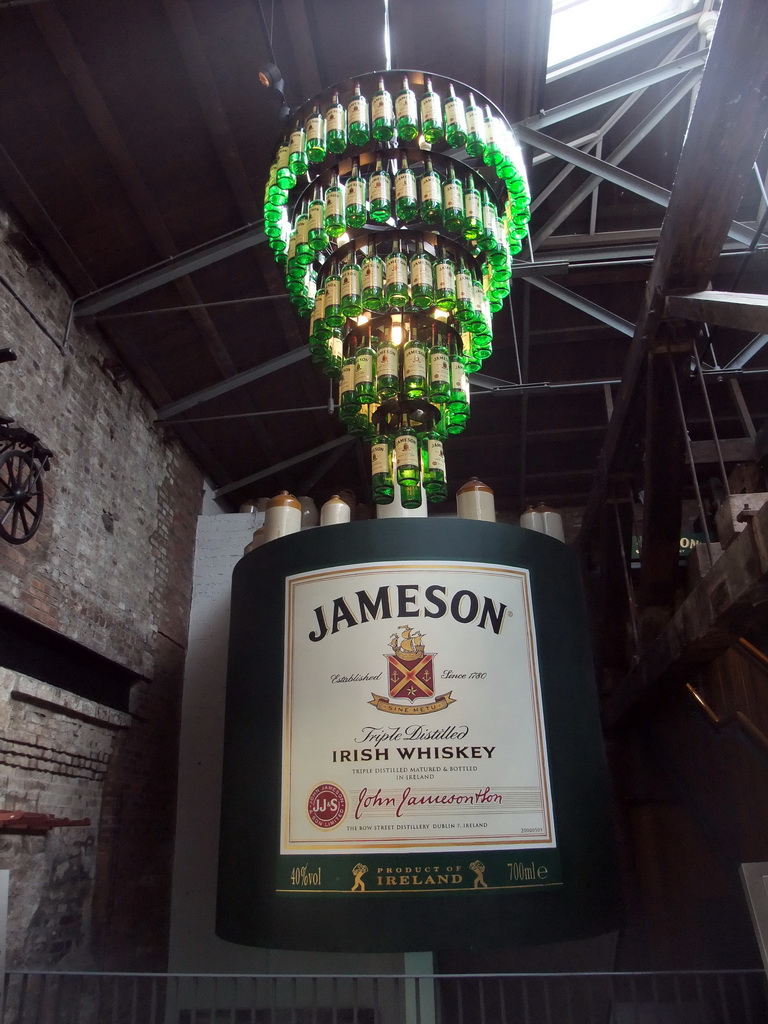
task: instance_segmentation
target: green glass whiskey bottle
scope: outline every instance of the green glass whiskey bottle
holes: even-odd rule
[[[378,81],[378,90],[373,96],[371,102],[372,134],[374,138],[380,141],[390,141],[394,136],[395,129],[393,100],[391,95],[385,86],[384,80],[381,76]]]
[[[403,76],[402,89],[397,95],[395,101],[395,111],[397,135],[400,141],[408,142],[416,139],[419,133],[418,126],[418,108],[415,93],[410,89],[407,76]]]
[[[456,149],[464,147],[467,142],[467,126],[463,100],[455,95],[453,83],[449,83],[449,95],[445,102],[445,132],[446,140],[449,146]]]
[[[433,166],[431,158],[428,154],[425,158],[425,170],[419,181],[420,205],[420,212],[421,218],[427,225],[435,227],[441,225],[443,221],[442,192],[442,185],[440,176]]]
[[[393,446],[392,440],[385,435],[381,434],[371,438],[371,478],[373,499],[376,504],[390,504],[394,498],[394,483],[392,469],[393,460],[392,456]]]
[[[305,124],[306,144],[306,153],[310,163],[321,163],[326,158],[326,120],[317,105],[308,117]]]
[[[392,206],[391,202],[392,184],[391,177],[388,171],[383,168],[381,153],[378,153],[376,159],[375,169],[369,179],[368,187],[370,219],[377,223],[384,223],[392,216]]]
[[[344,317],[354,318],[360,316],[363,310],[362,299],[362,273],[361,268],[356,261],[356,254],[352,252],[343,267],[341,275],[341,312]]]
[[[363,286],[362,299],[364,308],[376,312],[382,309],[384,304],[384,288],[385,268],[384,261],[376,255],[374,251],[370,251],[364,258],[362,264],[362,280]]]
[[[365,146],[370,140],[370,122],[368,101],[361,92],[359,82],[355,86],[354,95],[348,106],[347,117],[347,131],[349,142],[355,146]]]
[[[326,109],[326,131],[327,149],[334,154],[342,154],[347,148],[346,113],[344,106],[340,103],[338,93],[333,93],[332,104]]]
[[[443,140],[444,136],[443,117],[441,102],[439,95],[433,91],[431,79],[426,78],[426,90],[421,99],[420,106],[421,126],[424,137],[431,145]]]
[[[358,228],[364,227],[367,219],[366,182],[360,174],[358,161],[354,159],[352,174],[345,184],[345,218],[347,226]]]
[[[426,349],[424,343],[417,335],[413,335],[403,346],[403,392],[407,398],[419,398],[425,396],[427,389],[427,370]]]
[[[435,300],[433,267],[431,257],[424,250],[423,243],[419,242],[417,251],[410,259],[410,275],[411,297],[412,304],[419,309],[427,309],[434,305]]]
[[[400,244],[398,240],[393,251],[386,257],[385,270],[385,304],[399,308],[408,304],[410,297],[408,283],[408,263],[407,256],[400,251]]]
[[[418,214],[417,184],[415,174],[409,166],[406,154],[402,152],[400,160],[400,167],[395,179],[395,193],[396,199],[395,208],[398,219],[404,223],[408,223],[416,219]]]
[[[324,227],[330,238],[338,238],[345,231],[344,200],[344,193],[340,185],[338,174],[335,174],[325,193],[325,212]]]
[[[446,230],[452,233],[462,233],[464,228],[464,212],[463,189],[461,183],[456,177],[454,167],[451,162],[448,169],[448,173],[443,185],[443,219]]]

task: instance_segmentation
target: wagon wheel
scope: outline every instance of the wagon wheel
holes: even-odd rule
[[[12,544],[21,544],[29,541],[38,529],[43,514],[44,496],[40,467],[32,455],[27,451],[16,449],[10,449],[0,454],[0,537]]]

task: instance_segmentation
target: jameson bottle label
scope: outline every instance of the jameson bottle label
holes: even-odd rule
[[[285,142],[279,148],[276,163],[276,169],[284,169],[288,167],[289,147]]]
[[[453,264],[447,261],[444,261],[437,264],[435,271],[436,287],[441,291],[447,291],[451,292],[455,291],[455,270]]]
[[[404,377],[426,377],[426,355],[424,350],[418,346],[414,346],[404,352]]]
[[[436,175],[427,174],[421,180],[421,193],[423,201],[431,201],[439,204],[441,200],[441,192],[440,183]]]
[[[462,300],[471,301],[473,297],[472,282],[470,275],[462,270],[456,276],[456,292],[457,300],[462,301]]]
[[[380,347],[377,351],[377,368],[378,376],[397,376],[398,372],[398,351],[395,346],[388,345]]]
[[[343,353],[343,340],[338,334],[332,333],[328,341],[331,356],[334,361],[340,361]],[[350,370],[354,369],[350,363]]]
[[[316,304],[311,314],[309,328],[309,336],[311,337],[314,335],[316,327],[318,321],[323,319],[324,313],[323,307]]]
[[[385,118],[392,121],[393,115],[392,99],[389,93],[373,95],[371,103],[371,109],[374,120]]]
[[[438,471],[445,475],[445,459],[442,441],[438,439],[428,439],[427,444],[428,471]]]
[[[363,289],[378,288],[383,288],[383,267],[381,262],[377,259],[371,259],[364,262],[362,270]]]
[[[432,286],[433,280],[432,267],[430,262],[425,256],[421,255],[414,258],[411,264],[411,282],[412,286]]]
[[[367,122],[366,112],[367,114],[365,97],[356,97],[349,103],[349,123]]]
[[[387,260],[386,267],[386,280],[388,285],[404,286],[407,282],[408,272],[406,256],[404,254],[396,253],[390,255]]]
[[[481,207],[479,195],[474,191],[467,191],[464,196],[465,204],[465,213],[468,218],[481,219]]]
[[[458,98],[452,97],[445,101],[445,117],[447,126],[452,127],[458,124]]]
[[[475,107],[469,107],[466,111],[466,116],[467,128],[469,133],[479,135],[481,139],[485,139],[485,128],[483,116],[479,108]]]
[[[415,177],[410,170],[401,170],[396,176],[396,199],[399,200],[404,198],[416,200],[416,184]]]
[[[309,219],[308,224],[309,230],[321,231],[323,229],[325,212],[323,204],[320,202],[310,204],[309,213]]]
[[[404,93],[398,94],[395,101],[395,106],[396,114],[398,119],[405,118],[411,121],[415,121],[417,114],[417,107],[414,93],[410,90]]]
[[[433,93],[429,93],[421,99],[421,113],[422,121],[437,120],[441,120],[441,107],[439,97]]]
[[[376,172],[370,177],[369,192],[369,197],[371,201],[389,201],[390,197],[389,190],[389,180],[385,172]]]
[[[340,383],[340,394],[354,391],[356,371],[356,363],[351,362],[345,362],[342,368]]]
[[[355,384],[370,384],[373,380],[373,362],[374,364],[373,354],[369,352],[356,353],[355,362]]]
[[[346,201],[347,205],[353,205],[360,206],[364,205],[365,199],[365,183],[363,179],[359,178],[351,178],[346,184]]]
[[[308,236],[309,226],[309,216],[303,215],[298,218],[296,229],[297,245],[306,245]]]
[[[303,152],[304,146],[304,140],[305,138],[303,129],[300,128],[293,131],[290,137],[289,153],[292,154]]]
[[[451,368],[452,386],[454,390],[465,390],[466,378],[463,363],[458,359],[451,359]]]
[[[331,277],[326,280],[326,307],[338,306],[340,304],[341,290],[341,280],[337,277]]]
[[[448,354],[432,350],[430,357],[430,379],[432,384],[443,383],[448,383],[450,380],[450,364]]]
[[[316,115],[307,120],[306,133],[307,140],[316,140],[321,138],[323,133],[322,132],[323,122],[320,115]]]
[[[333,188],[328,190],[326,194],[326,216],[331,217],[342,217],[343,213],[343,197],[340,189]]]
[[[360,268],[353,265],[349,265],[344,268],[341,279],[341,293],[342,297],[348,297],[352,295],[359,295],[360,291]]]
[[[389,446],[385,443],[377,443],[372,446],[371,451],[371,470],[373,475],[389,472]]]
[[[342,107],[337,105],[329,108],[326,115],[327,119],[326,122],[328,131],[343,131],[344,127],[344,111]]]
[[[418,467],[418,445],[415,437],[408,435],[400,435],[396,438],[395,447],[397,464],[399,468],[413,468]]]
[[[484,204],[482,211],[484,229],[490,233],[494,233],[497,222],[497,215],[495,210],[491,204]]]

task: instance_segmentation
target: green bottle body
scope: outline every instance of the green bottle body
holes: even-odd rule
[[[328,187],[325,194],[325,216],[324,223],[325,229],[330,238],[338,238],[345,230],[345,208],[344,193],[336,178],[333,184]]]
[[[384,335],[376,349],[376,389],[380,401],[394,396],[399,388],[399,347],[394,345],[388,335]]]
[[[419,133],[418,124],[418,106],[415,94],[409,87],[407,77],[403,82],[403,88],[398,94],[395,100],[395,114],[397,135],[400,141],[412,141],[417,138]]]
[[[420,106],[421,127],[425,140],[431,144],[442,141],[444,137],[444,127],[442,107],[440,97],[432,90],[429,78],[427,84],[427,89],[421,99]]]
[[[343,266],[341,277],[341,312],[343,316],[352,318],[360,316],[363,312],[362,293],[362,273],[361,268],[356,262],[350,261]]]
[[[364,308],[377,312],[383,308],[385,301],[384,293],[385,267],[384,261],[374,254],[370,254],[363,259],[362,268],[362,277],[363,287],[362,298]]]
[[[440,226],[443,222],[442,187],[440,176],[437,172],[431,168],[431,163],[427,157],[427,170],[421,177],[419,182],[420,204],[420,216],[425,223],[432,227]]]
[[[382,435],[371,439],[371,478],[373,499],[376,504],[390,504],[394,498],[393,459],[393,445],[391,439]]]
[[[410,287],[412,304],[419,309],[427,309],[435,304],[434,275],[432,261],[429,255],[422,250],[412,256],[410,262]]]
[[[326,111],[326,142],[327,148],[331,153],[338,154],[344,153],[347,147],[346,112],[343,106],[338,100],[338,96],[334,94],[334,102]]]
[[[422,341],[417,338],[413,338],[406,343],[403,348],[403,392],[407,398],[420,398],[425,396],[427,392],[427,359],[425,346]]]
[[[371,131],[374,138],[380,141],[389,141],[394,137],[395,131],[394,106],[391,95],[385,87],[382,79],[379,79],[379,88],[372,98],[371,103]]]
[[[356,86],[355,94],[349,104],[347,111],[347,135],[351,145],[363,147],[370,141],[370,117],[368,101]]]
[[[391,201],[392,185],[390,173],[383,169],[379,160],[376,168],[370,177],[368,185],[369,207],[369,215],[371,220],[377,223],[385,223],[392,215],[392,205]]]
[[[447,489],[445,459],[442,439],[437,431],[429,431],[424,436],[421,442],[423,469],[422,477],[424,487],[429,501],[437,503],[447,499]]]
[[[415,174],[407,165],[404,157],[395,179],[395,194],[396,198],[395,207],[397,218],[404,223],[412,222],[417,218],[419,207],[417,195],[417,184]]]
[[[387,256],[385,266],[385,298],[386,304],[400,308],[408,304],[410,298],[408,284],[408,267],[407,256],[401,252],[395,251]]]
[[[307,119],[305,124],[306,146],[306,153],[310,163],[320,163],[325,159],[327,150],[326,141],[326,124],[325,119],[320,111],[316,109]]]
[[[345,217],[346,225],[351,227],[360,228],[364,226],[367,220],[366,181],[359,174],[355,173],[347,181],[345,187]]]

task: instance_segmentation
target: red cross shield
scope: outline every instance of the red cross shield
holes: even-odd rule
[[[434,694],[434,687],[433,654],[426,654],[420,660],[406,662],[395,656],[387,656],[389,673],[389,696],[393,699],[406,699],[412,702],[419,698],[432,698]]]

